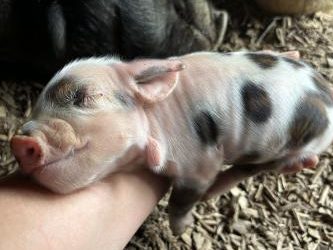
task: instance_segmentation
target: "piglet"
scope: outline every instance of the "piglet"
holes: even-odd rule
[[[281,55],[270,52],[242,52],[226,53],[198,52],[178,57],[161,60],[148,59],[125,62],[113,57],[93,58],[74,61],[66,66],[52,78],[39,97],[31,118],[22,128],[23,135],[14,136],[11,142],[11,148],[22,170],[31,175],[41,184],[58,193],[68,193],[87,186],[112,173],[143,167],[149,168],[156,173],[169,176],[174,179],[169,205],[170,227],[178,235],[192,222],[191,209],[198,200],[210,197],[226,190],[246,178],[264,171],[297,171],[306,167],[314,167],[318,161],[318,155],[329,146],[333,138],[333,102],[332,93],[324,78],[303,62],[291,59],[291,54]],[[220,172],[221,164],[229,164],[234,166],[225,172]]]

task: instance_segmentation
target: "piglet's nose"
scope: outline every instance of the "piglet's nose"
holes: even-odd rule
[[[17,135],[12,138],[11,143],[11,149],[20,166],[24,172],[29,173],[40,166],[41,165],[42,155],[42,151],[40,146],[36,139],[34,137]]]

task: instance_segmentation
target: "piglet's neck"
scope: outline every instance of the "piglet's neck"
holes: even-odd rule
[[[191,113],[195,107],[195,102],[190,93],[194,92],[191,85],[184,83],[182,78],[183,72],[181,72],[179,81],[173,92],[164,100],[148,107],[144,110],[147,118],[148,128],[148,137],[151,137],[157,141],[162,161],[162,165],[166,163],[168,159],[173,162],[177,162],[180,154],[187,155],[187,151],[189,148],[185,145],[193,144],[193,132],[191,128],[191,122],[192,118]]]
[[[131,171],[135,169],[137,169],[143,166],[146,162],[146,157],[145,150],[144,150],[140,147],[138,145],[134,145],[127,151],[126,156],[118,160],[116,164],[120,171],[125,172]]]
[[[149,143],[149,138],[153,138],[155,140],[159,143],[160,147],[165,148],[167,147],[167,140],[165,140],[165,136],[168,132],[166,127],[164,123],[164,120],[168,115],[163,112],[160,112],[159,108],[153,107],[155,108],[150,108],[146,109],[147,125],[148,123],[147,143]],[[165,150],[162,151],[165,153]],[[171,116],[170,119],[172,119]]]

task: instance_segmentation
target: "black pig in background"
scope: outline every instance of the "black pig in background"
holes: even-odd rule
[[[49,77],[67,62],[76,58],[111,54],[130,59],[137,57],[163,57],[182,54],[193,51],[214,49],[222,42],[228,17],[225,12],[216,10],[209,1],[175,0],[0,0],[0,77],[2,78],[45,79]]]

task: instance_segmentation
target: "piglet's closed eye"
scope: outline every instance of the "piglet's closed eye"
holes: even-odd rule
[[[131,85],[133,91],[136,97],[141,101],[146,104],[152,104],[164,100],[173,91],[177,84],[179,72],[185,68],[184,64],[178,60],[139,60],[126,65],[126,69],[131,76],[133,77],[134,81]]]

